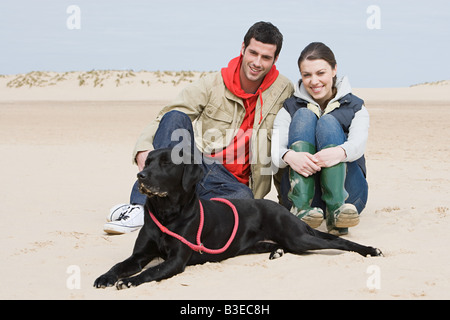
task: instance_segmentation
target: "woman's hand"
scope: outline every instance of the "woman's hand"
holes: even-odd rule
[[[331,167],[345,160],[346,156],[345,150],[341,147],[337,146],[338,147],[334,147],[323,149],[314,155],[317,160],[316,164],[321,167]]]
[[[309,153],[305,152],[297,152],[290,150],[284,155],[283,160],[294,170],[298,173],[306,177],[310,176],[320,171],[322,167],[331,167],[345,160],[346,156],[345,150],[339,146],[337,147],[327,148],[320,151],[313,155]]]
[[[321,170],[321,167],[317,164],[318,158],[311,154],[307,152],[297,152],[290,150],[284,154],[283,160],[294,170],[298,173],[306,177],[310,176]]]

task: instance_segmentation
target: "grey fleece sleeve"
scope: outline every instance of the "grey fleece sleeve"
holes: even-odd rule
[[[288,165],[281,159],[288,150],[289,127],[291,122],[291,117],[289,113],[282,107],[278,113],[274,121],[273,127],[271,147],[271,153],[272,161],[275,166],[279,168],[284,168]]]
[[[348,140],[341,145],[340,145],[345,151],[347,156],[344,162],[352,162],[358,159],[363,155],[365,151],[368,138],[368,134],[370,121],[369,114],[364,105],[360,111],[356,112],[349,129]]]

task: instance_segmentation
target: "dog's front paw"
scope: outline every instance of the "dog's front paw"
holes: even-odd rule
[[[128,278],[119,280],[116,284],[116,288],[119,290],[125,289],[138,286],[140,283],[141,285],[141,281],[138,280],[138,277],[131,277],[133,278]]]
[[[112,286],[117,282],[118,278],[118,277],[115,276],[107,273],[103,275],[96,279],[93,286],[96,288],[104,288]]]

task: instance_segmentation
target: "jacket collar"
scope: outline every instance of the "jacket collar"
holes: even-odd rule
[[[334,102],[339,100],[349,93],[351,93],[351,86],[347,76],[345,76],[337,80],[335,87],[337,88],[337,92],[335,96],[332,100],[330,100],[329,104],[332,104]],[[302,99],[308,102],[318,106],[318,105],[309,94],[303,84],[301,78],[295,85],[295,89],[294,96]]]

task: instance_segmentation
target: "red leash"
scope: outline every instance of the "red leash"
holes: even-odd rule
[[[209,249],[203,246],[201,242],[201,235],[204,223],[204,213],[202,204],[199,199],[200,209],[200,222],[196,240],[197,240],[197,245],[190,242],[181,236],[169,230],[160,223],[153,214],[149,211],[150,216],[152,219],[162,232],[167,234],[179,240],[193,250],[200,253],[205,252],[211,254],[218,254],[222,253],[227,250],[230,245],[234,239],[238,228],[238,221],[239,223],[238,213],[234,205],[229,201],[225,199],[221,198],[213,198],[210,200],[222,202],[230,206],[233,211],[235,219],[234,227],[231,235],[228,241],[225,246],[220,249]]]

